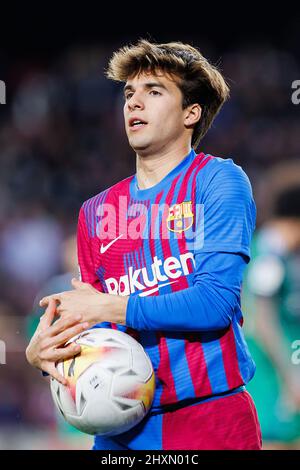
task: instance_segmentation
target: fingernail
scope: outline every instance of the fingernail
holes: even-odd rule
[[[88,322],[84,322],[82,325],[83,328],[88,328],[89,327],[89,323]]]
[[[78,315],[74,318],[77,320],[81,320],[82,319],[82,315],[78,314],[80,315]]]

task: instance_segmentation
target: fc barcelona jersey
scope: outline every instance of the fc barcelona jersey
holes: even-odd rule
[[[250,183],[244,171],[231,160],[196,153],[192,150],[175,168],[156,185],[147,189],[139,189],[136,175],[131,176],[86,201],[80,210],[78,228],[78,258],[82,280],[91,284],[100,291],[108,294],[129,296],[126,317],[126,326],[103,322],[96,327],[118,328],[136,337],[152,360],[156,378],[156,391],[153,406],[153,410],[160,410],[169,405],[225,393],[247,383],[254,374],[255,367],[244,338],[242,328],[243,320],[240,304],[240,294],[243,270],[250,257],[249,247],[255,224],[256,213]]]

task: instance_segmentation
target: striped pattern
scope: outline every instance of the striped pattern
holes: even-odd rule
[[[174,170],[155,187],[140,192],[136,185],[136,178],[132,176],[85,202],[80,212],[78,230],[78,256],[83,281],[89,282],[103,292],[108,292],[107,282],[112,278],[111,285],[119,288],[119,293],[130,294],[125,290],[131,287],[128,274],[140,271],[136,281],[142,283],[142,269],[150,291],[156,283],[152,266],[155,257],[163,261],[171,257],[176,258],[192,250],[188,244],[189,232],[172,232],[168,230],[166,220],[171,206],[186,201],[192,201],[193,214],[196,214],[196,202],[205,202],[210,183],[216,172],[229,162],[202,153],[196,156],[193,151]],[[243,350],[245,345],[241,329],[242,315],[238,307],[232,326],[226,330],[219,332],[192,332],[186,333],[139,331],[127,330],[131,334],[138,338],[151,358],[156,374],[156,392],[153,409],[157,409],[182,400],[204,397],[225,392],[246,383],[254,373],[251,357]],[[224,223],[224,233],[218,236],[218,240],[224,239],[234,251],[236,245],[247,244],[243,240],[245,227],[237,220],[234,227],[229,227]],[[191,275],[183,275],[164,286],[151,293],[151,295],[159,295],[178,291],[193,285],[192,264],[188,261]],[[218,241],[214,240],[214,219],[218,215],[207,212],[208,226],[205,226],[204,247],[208,250],[218,250]],[[100,255],[100,246],[122,235],[104,254]],[[116,209],[112,214],[104,216],[100,211],[107,203]],[[143,235],[134,240],[127,237],[131,227]],[[228,193],[231,197],[232,186],[224,180],[224,186],[218,190]],[[236,200],[236,207],[227,209],[238,214],[240,201]],[[211,206],[210,211],[217,210],[219,194],[215,194],[215,208]],[[126,330],[126,327],[111,324],[111,327]],[[195,229],[195,224],[200,221],[194,221],[191,231]],[[131,295],[142,293],[137,289]],[[106,227],[106,239],[102,237]],[[111,228],[115,220],[115,230]],[[249,225],[252,220],[249,213]],[[159,270],[163,277],[160,264]]]

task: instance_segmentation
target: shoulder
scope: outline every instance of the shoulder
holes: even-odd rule
[[[241,166],[237,165],[232,158],[223,158],[207,154],[206,156],[208,159],[207,163],[199,174],[200,178],[204,177],[207,183],[216,178],[221,178],[238,179],[243,180],[250,184],[249,178],[246,173]]]
[[[197,190],[203,196],[211,195],[213,193],[221,194],[224,196],[233,195],[233,193],[238,193],[247,194],[252,197],[252,189],[250,181],[247,175],[241,166],[237,165],[232,158],[223,158],[210,155],[206,155],[209,158],[206,164],[197,175]]]

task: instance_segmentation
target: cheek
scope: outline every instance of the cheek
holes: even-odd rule
[[[163,132],[172,126],[176,119],[174,119],[174,110],[164,106],[159,106],[156,110],[156,127],[162,132]]]
[[[127,115],[128,115],[127,105],[125,104],[123,108],[123,114],[124,124],[125,128],[127,128],[126,123],[128,119]]]
[[[177,109],[169,109],[166,113],[166,109],[161,113],[160,118],[160,130],[165,133],[169,133],[176,132],[182,127],[181,124],[181,115],[179,114]]]

